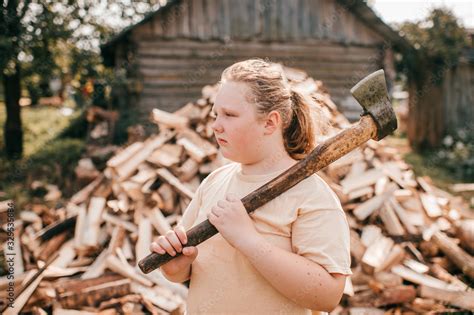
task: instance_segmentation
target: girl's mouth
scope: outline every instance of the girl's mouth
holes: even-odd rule
[[[227,144],[227,141],[220,138],[217,138],[217,142],[220,144]]]

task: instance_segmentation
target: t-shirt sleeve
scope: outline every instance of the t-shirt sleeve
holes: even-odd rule
[[[183,213],[183,215],[181,219],[178,224],[178,225],[182,225],[185,229],[185,230],[189,230],[193,225],[198,216],[200,207],[201,207],[202,193],[203,187],[206,181],[204,180],[200,185],[194,194],[194,195],[190,202]]]
[[[312,192],[317,196],[298,209],[298,215],[292,226],[292,251],[321,265],[330,273],[339,273],[348,275],[352,274],[350,267],[351,263],[350,248],[350,233],[348,224],[344,213],[337,198],[332,192],[329,187],[322,187],[318,184],[319,188]]]

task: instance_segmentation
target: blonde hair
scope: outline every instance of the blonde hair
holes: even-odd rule
[[[248,100],[256,105],[257,114],[261,115],[269,113],[274,110],[278,111],[282,118],[282,132],[285,148],[288,153],[293,159],[300,160],[309,154],[314,148],[316,144],[316,130],[315,126],[316,120],[314,114],[322,114],[321,110],[313,101],[291,88],[282,67],[278,64],[267,62],[261,59],[249,59],[234,64],[224,70],[221,77],[221,82],[229,81],[246,83],[253,94],[247,96]]]

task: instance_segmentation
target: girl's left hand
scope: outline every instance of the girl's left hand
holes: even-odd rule
[[[225,200],[219,200],[216,205],[212,207],[210,212],[207,216],[211,224],[213,224],[216,228],[227,241],[229,244],[238,249],[246,244],[255,240],[259,235],[258,231],[257,231],[251,218],[247,212],[240,199],[234,194],[227,194]]]

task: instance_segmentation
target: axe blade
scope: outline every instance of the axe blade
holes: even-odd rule
[[[377,134],[375,140],[380,140],[397,129],[397,119],[388,96],[387,88],[384,74],[384,70],[381,69],[370,74],[355,85],[350,91],[354,97],[364,109],[363,115],[369,114],[373,119],[377,127]]]

